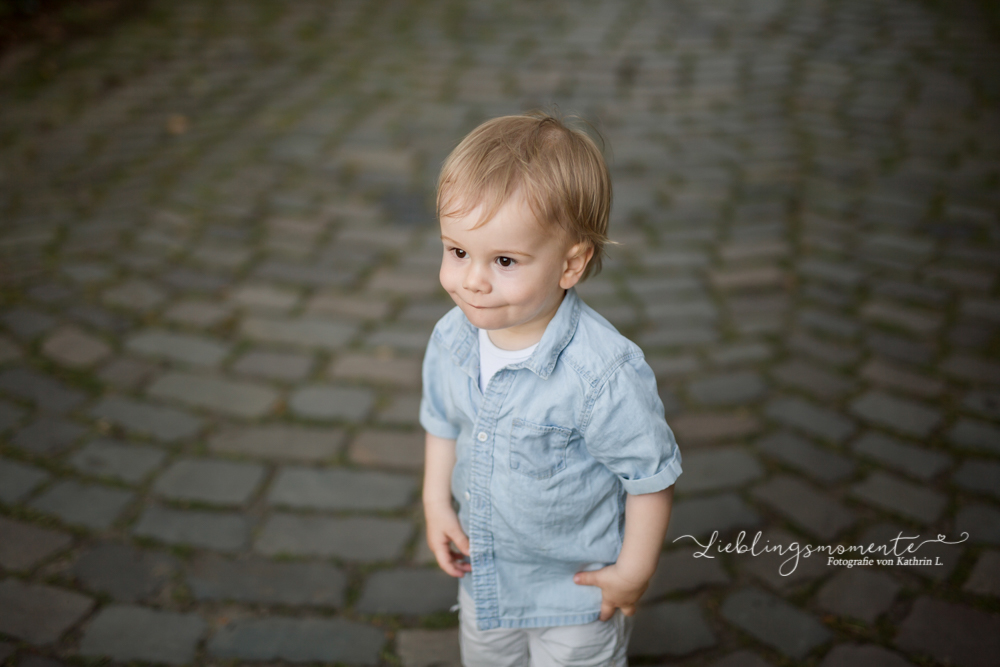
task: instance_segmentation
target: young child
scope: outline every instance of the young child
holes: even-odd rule
[[[626,665],[626,649],[635,607],[655,570],[669,519],[674,483],[681,472],[681,455],[664,417],[653,374],[640,349],[579,299],[573,286],[600,268],[611,200],[610,174],[597,147],[587,135],[545,114],[501,117],[484,123],[465,138],[446,160],[439,180],[437,205],[444,251],[439,281],[457,305],[436,324],[424,358],[420,421],[426,432],[426,463],[423,496],[429,545],[443,571],[460,579],[460,637],[463,665],[489,667],[533,665]]]

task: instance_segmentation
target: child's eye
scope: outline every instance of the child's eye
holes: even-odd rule
[[[515,264],[515,260],[508,257],[501,256],[496,260],[502,267],[507,268]]]
[[[457,258],[460,259],[464,259],[467,255],[466,251],[463,250],[458,248],[453,248],[452,250]]]

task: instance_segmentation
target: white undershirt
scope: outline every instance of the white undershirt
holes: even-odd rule
[[[479,381],[481,390],[484,394],[490,380],[495,373],[506,366],[518,363],[527,359],[537,347],[537,343],[521,350],[506,350],[499,348],[493,344],[488,335],[487,330],[479,329],[480,371]]]

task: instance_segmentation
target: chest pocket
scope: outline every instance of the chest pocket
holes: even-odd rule
[[[566,467],[567,452],[572,430],[558,426],[540,425],[517,418],[513,421],[510,439],[510,468],[516,472],[537,479],[545,479],[551,477]]]

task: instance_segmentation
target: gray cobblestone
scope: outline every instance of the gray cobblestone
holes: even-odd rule
[[[176,372],[171,372],[159,377],[146,391],[151,397],[180,402],[192,407],[210,410],[237,417],[249,418],[260,417],[273,409],[278,399],[278,393],[267,386],[249,382],[235,382],[218,377]]]
[[[106,594],[118,601],[135,602],[150,598],[171,578],[178,565],[172,557],[159,553],[138,550],[124,544],[112,543],[101,543],[83,552],[77,559],[72,568],[73,575],[89,590]]]
[[[676,541],[686,535],[691,535],[699,539],[712,534],[716,530],[723,534],[738,528],[753,528],[762,522],[761,516],[734,493],[726,493],[708,497],[686,500],[680,500],[674,504],[666,539],[668,543],[690,543],[688,538]]]
[[[261,350],[252,350],[239,358],[233,365],[233,370],[240,374],[267,379],[282,381],[295,381],[303,379],[309,375],[314,365],[314,359],[310,356],[302,354],[283,352],[272,352]]]
[[[817,593],[817,602],[821,608],[836,614],[843,616],[861,619],[870,625],[883,613],[889,609],[902,586],[888,575],[880,572],[863,569],[852,569],[842,571],[829,580]]]
[[[128,338],[125,343],[125,348],[132,353],[158,359],[164,359],[190,365],[205,367],[217,367],[229,352],[229,346],[207,337],[176,333],[160,329],[150,329],[138,333]]]
[[[909,615],[903,620],[894,641],[896,645],[905,650],[928,653],[937,660],[969,667],[986,667],[994,662],[995,657],[1000,650],[1000,619],[968,607],[923,596],[916,600]]]
[[[940,411],[928,405],[871,390],[851,403],[850,410],[863,419],[905,434],[921,437],[927,436],[943,420]]]
[[[135,536],[152,538],[168,544],[187,545],[227,552],[240,550],[247,544],[249,537],[249,525],[247,520],[242,514],[227,512],[219,512],[174,510],[153,505],[146,508],[132,529]]]
[[[188,413],[172,408],[155,405],[120,396],[107,396],[91,409],[90,414],[98,418],[102,418],[139,434],[150,435],[160,440],[170,442],[193,436],[202,429],[202,420]]]
[[[349,456],[352,461],[359,464],[401,468],[409,470],[419,471],[423,469],[424,459],[424,437],[422,433],[413,433],[382,430],[365,430],[349,446]]]
[[[385,641],[385,633],[370,626],[338,618],[293,618],[276,616],[267,618],[248,618],[235,620],[222,627],[207,644],[208,653],[218,658],[254,661],[272,661],[279,660],[296,663],[322,663],[376,664]]]
[[[703,613],[696,602],[664,602],[656,605],[646,606],[637,616],[629,648],[629,656],[644,656],[663,655],[680,656],[713,646],[717,643],[715,634],[704,620]]]
[[[80,643],[80,653],[85,656],[108,657],[121,662],[140,661],[178,665],[186,664],[193,660],[197,643],[207,631],[207,624],[196,614],[154,610],[130,605],[113,605],[102,609],[86,628]]]
[[[852,448],[857,453],[880,462],[891,468],[922,480],[930,480],[952,466],[952,458],[941,452],[907,444],[897,439],[874,432],[867,432],[853,443]]]
[[[458,600],[458,581],[436,568],[404,568],[377,572],[370,575],[356,606],[358,612],[370,614],[401,614],[414,615],[448,611]]]
[[[327,350],[337,350],[348,342],[356,333],[355,327],[346,324],[315,319],[288,320],[268,319],[257,317],[251,317],[243,320],[239,331],[243,337],[257,342],[283,344]]]
[[[459,644],[458,629],[437,630],[404,629],[397,632],[397,653],[402,661],[403,667],[461,667],[461,662]]]
[[[677,488],[680,493],[694,493],[717,490],[744,485],[763,476],[764,471],[754,456],[742,447],[723,447],[707,450],[695,451],[684,457],[684,474],[678,479]]]
[[[88,443],[69,458],[69,463],[78,470],[86,474],[101,477],[110,477],[134,484],[140,483],[151,471],[160,466],[166,457],[166,453],[154,447],[105,439],[98,439]]]
[[[1000,464],[987,460],[971,460],[965,460],[953,475],[953,482],[961,488],[975,493],[986,494],[996,497],[1000,497]]]
[[[287,460],[307,462],[323,462],[335,458],[341,449],[346,435],[343,429],[310,427],[280,424],[241,427],[237,426],[227,427],[209,438],[209,447],[214,453],[233,454],[273,460]]]
[[[75,327],[67,327],[56,331],[46,338],[42,346],[44,354],[58,363],[74,368],[88,368],[104,360],[111,354],[111,348],[101,340],[82,331]]]
[[[813,444],[794,434],[782,431],[759,440],[756,446],[759,451],[805,473],[821,482],[832,483],[850,476],[856,467],[853,461],[833,451]]]
[[[793,360],[773,368],[772,373],[775,378],[783,384],[802,389],[818,398],[827,400],[839,398],[851,392],[854,386],[853,382],[803,361]]]
[[[0,517],[0,566],[9,571],[19,571],[29,569],[50,556],[69,547],[73,540],[69,535],[32,525]]]
[[[37,467],[5,459],[0,459],[0,502],[7,504],[13,504],[21,501],[41,484],[50,478],[49,474]]]
[[[825,540],[831,540],[856,522],[855,513],[827,495],[820,492],[791,476],[783,475],[774,477],[752,489],[751,493],[754,498],[766,504],[772,509],[787,518],[803,530]]]
[[[76,423],[63,419],[43,416],[22,429],[11,439],[11,443],[23,450],[38,455],[52,455],[57,454],[70,447],[85,433],[85,429]]]
[[[273,505],[302,509],[341,510],[385,510],[401,508],[409,504],[417,487],[417,481],[414,477],[380,472],[366,472],[337,469],[321,470],[291,467],[279,472],[268,495],[268,502]]]
[[[227,505],[241,505],[246,503],[263,480],[264,470],[262,466],[254,464],[202,459],[182,459],[175,462],[160,475],[153,486],[153,492],[163,498],[179,501],[198,501],[208,503]]]
[[[32,508],[55,516],[69,524],[82,526],[97,530],[108,529],[134,498],[133,494],[119,489],[73,481],[63,481],[54,485],[29,503]]]
[[[1000,453],[1000,428],[985,422],[965,418],[961,418],[947,432],[948,440],[959,447],[992,453]]]
[[[291,410],[302,417],[321,420],[343,420],[360,421],[366,418],[374,405],[374,394],[368,390],[327,385],[308,385],[293,392],[289,399],[289,406]]]
[[[24,368],[12,368],[0,373],[0,390],[23,399],[31,401],[41,410],[54,413],[64,413],[76,408],[85,401],[86,397],[82,392],[67,387],[61,382],[46,375]]]
[[[776,597],[753,588],[745,588],[731,595],[722,603],[721,612],[725,619],[762,642],[793,658],[802,659],[813,649],[831,639],[832,635],[814,618]]]
[[[273,604],[342,607],[347,580],[342,571],[326,563],[273,563],[262,560],[228,560],[215,556],[205,555],[193,562],[189,568],[186,576],[188,584],[195,598],[199,600],[222,600]]]
[[[839,644],[829,651],[820,664],[820,667],[913,667],[913,664],[896,654],[878,645]]]
[[[50,586],[22,582],[11,577],[0,581],[0,632],[36,645],[42,645],[53,642],[88,613],[94,604],[91,599],[74,592]]]
[[[698,402],[709,405],[742,405],[760,397],[766,392],[766,385],[759,375],[749,372],[742,372],[702,378],[688,385],[688,393]]]
[[[787,425],[835,443],[840,443],[847,439],[855,430],[854,424],[850,420],[831,410],[817,406],[802,399],[794,398],[781,398],[770,401],[764,410],[768,416]]]
[[[381,561],[398,557],[413,532],[412,523],[402,520],[357,517],[342,519],[284,514],[275,514],[265,523],[255,544],[255,550],[266,556],[287,555],[331,557],[362,561]]]
[[[703,558],[694,556],[699,551],[692,547],[672,550],[660,556],[656,571],[642,599],[647,603],[661,597],[681,591],[692,591],[707,586],[728,584],[731,580],[717,558]]]
[[[877,507],[925,524],[934,523],[946,506],[946,497],[935,491],[882,472],[875,472],[863,481],[851,487],[851,495]]]

